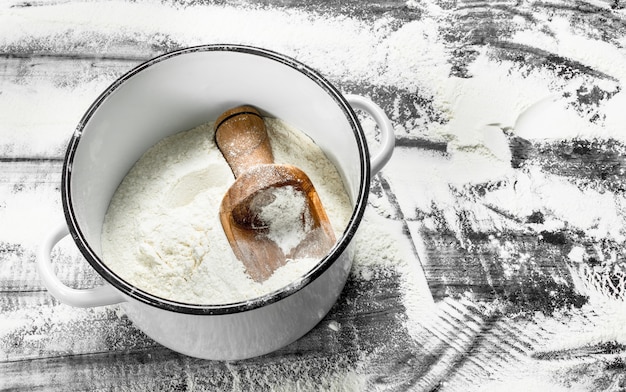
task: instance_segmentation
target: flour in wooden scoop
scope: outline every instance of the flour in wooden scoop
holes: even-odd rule
[[[259,206],[252,206],[252,211],[256,213],[260,219],[267,227],[265,235],[277,245],[286,256],[303,241],[313,225],[312,217],[308,208],[305,194],[291,186],[281,186],[283,187],[271,188],[258,192],[252,202],[254,203],[256,199],[270,199],[270,202],[261,201]]]
[[[244,301],[270,293],[298,280],[317,264],[320,259],[308,258],[290,260],[263,283],[253,281],[246,273],[243,265],[234,255],[219,221],[219,206],[224,195],[234,181],[234,176],[214,142],[213,123],[207,123],[164,139],[145,153],[128,173],[113,196],[103,224],[102,243],[103,260],[115,273],[132,285],[159,297],[192,304],[222,304]],[[314,142],[301,132],[276,119],[265,118],[266,125],[276,163],[293,165],[304,171],[312,181],[325,209],[337,238],[343,233],[353,210],[338,171]],[[276,203],[264,209],[265,214],[284,214],[291,203],[291,211],[298,211],[298,198],[287,194],[279,194]],[[283,246],[292,247],[290,240],[298,238],[298,233],[290,233],[283,238]],[[270,232],[274,235],[280,235],[283,228],[277,226]],[[267,219],[273,222],[281,222],[280,217]]]

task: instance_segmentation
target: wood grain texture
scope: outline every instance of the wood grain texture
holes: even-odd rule
[[[121,12],[110,26],[96,23],[92,10],[100,4],[75,1],[13,1],[0,7],[0,24],[15,23],[0,40],[0,390],[229,390],[446,391],[525,390],[523,386],[579,387],[589,391],[623,391],[626,338],[613,327],[624,320],[624,246],[619,237],[597,235],[594,228],[584,230],[567,220],[550,227],[554,205],[544,204],[522,215],[492,200],[495,194],[517,195],[522,189],[518,180],[540,173],[551,181],[570,185],[571,192],[585,191],[599,209],[606,197],[614,201],[617,221],[624,222],[624,142],[613,137],[529,140],[515,135],[510,124],[496,124],[511,150],[510,168],[519,177],[493,178],[472,184],[444,183],[448,198],[423,205],[415,202],[429,187],[420,171],[451,163],[457,141],[436,131],[449,124],[451,114],[441,109],[436,96],[426,87],[420,70],[433,68],[427,61],[399,76],[393,66],[403,63],[392,45],[416,24],[428,25],[445,57],[440,67],[449,66],[449,79],[470,80],[476,76],[475,61],[482,55],[514,74],[546,72],[570,106],[596,124],[606,124],[605,102],[623,93],[624,75],[587,58],[571,58],[552,47],[519,38],[519,33],[538,32],[558,38],[564,26],[578,38],[605,43],[622,62],[626,20],[626,2],[619,0],[583,1],[362,1],[292,0],[225,1],[183,0],[144,4],[129,2],[108,4],[116,10],[150,11],[131,22]],[[398,136],[394,161],[372,180],[368,209],[380,231],[362,229],[370,236],[339,300],[321,323],[302,339],[270,355],[245,361],[215,362],[193,359],[163,348],[135,328],[118,306],[78,310],[60,304],[47,293],[36,272],[35,255],[39,242],[63,217],[60,201],[60,174],[67,141],[88,105],[116,78],[151,57],[174,49],[228,37],[246,44],[264,44],[315,65],[325,64],[312,54],[320,51],[346,62],[321,70],[343,92],[364,95],[378,103],[390,116]],[[285,25],[274,34],[257,32],[258,37],[212,32],[206,26],[189,23],[198,12],[205,16],[218,14],[236,21],[232,15],[277,16]],[[374,72],[367,73],[340,55],[342,36],[310,38],[307,28],[327,27],[353,29],[380,41],[371,43]],[[56,248],[53,257],[59,278],[73,287],[84,288],[103,283],[67,239]],[[376,128],[366,114],[358,112],[369,138],[376,144]],[[397,50],[417,50],[424,37],[414,36],[415,45],[398,46]],[[395,237],[393,247],[376,239],[384,232]],[[297,28],[286,23],[295,18],[304,23]],[[425,278],[429,295],[417,296],[423,288]],[[619,130],[605,129],[603,135],[619,134]],[[147,20],[170,22],[153,27]]]

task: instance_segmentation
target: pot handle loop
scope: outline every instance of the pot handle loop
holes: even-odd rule
[[[39,274],[45,286],[52,295],[61,302],[74,307],[95,307],[115,304],[125,301],[124,297],[112,286],[107,283],[99,287],[87,289],[76,289],[66,286],[56,275],[53,268],[50,257],[52,250],[57,243],[70,233],[65,223],[53,231],[43,242],[38,250],[37,257],[37,265]]]
[[[346,94],[345,96],[347,100],[353,108],[364,110],[366,112],[375,120],[380,130],[381,136],[381,145],[379,150],[376,155],[371,158],[371,175],[374,175],[380,171],[387,163],[391,158],[395,145],[395,137],[393,127],[391,122],[383,110],[376,104],[367,98],[357,95]]]

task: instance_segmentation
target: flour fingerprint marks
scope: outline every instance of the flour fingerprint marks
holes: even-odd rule
[[[423,332],[416,337],[416,345],[423,347],[423,356],[427,358],[435,358],[438,363],[446,366],[433,366],[419,369],[419,377],[415,381],[416,390],[472,391],[481,389],[486,380],[519,373],[531,360],[532,347],[544,344],[548,334],[539,324],[531,320],[524,320],[503,314],[490,305],[483,306],[468,298],[452,299],[448,298],[437,304],[437,310],[432,317],[422,321]]]
[[[615,385],[623,385],[625,364],[624,357],[626,350],[621,329],[624,315],[614,313],[619,307],[603,307],[579,309],[569,312],[562,312],[549,316],[539,313],[533,315],[503,314],[495,304],[480,304],[468,298],[447,299],[439,303],[439,309],[429,327],[429,331],[440,325],[442,319],[456,326],[450,327],[442,345],[432,345],[432,337],[430,348],[435,347],[441,362],[447,346],[459,346],[457,335],[464,331],[465,340],[474,333],[470,351],[464,349],[472,359],[466,360],[458,353],[456,366],[448,366],[444,371],[430,374],[421,380],[420,390],[432,390],[433,386],[443,391],[469,391],[502,390],[529,385],[546,386],[544,390],[554,390],[558,387],[580,387],[580,390],[597,391],[615,390]],[[445,337],[440,332],[436,336]]]

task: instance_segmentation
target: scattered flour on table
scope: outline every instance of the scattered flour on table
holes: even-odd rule
[[[432,100],[432,105],[444,120],[420,126],[411,118],[397,126],[397,130],[412,136],[419,129],[425,129],[426,138],[445,141],[447,154],[425,151],[419,154],[398,149],[385,172],[400,206],[409,219],[420,219],[424,215],[441,212],[445,226],[453,231],[461,244],[465,246],[467,223],[476,232],[519,231],[521,224],[534,212],[542,212],[545,221],[531,227],[537,232],[563,229],[578,230],[593,238],[623,242],[626,237],[626,221],[622,195],[576,184],[560,175],[546,172],[537,167],[512,168],[510,137],[517,136],[537,144],[558,142],[564,140],[615,140],[626,143],[626,91],[622,88],[626,80],[626,59],[623,48],[586,36],[566,16],[536,14],[537,20],[516,19],[511,41],[547,52],[602,73],[605,77],[576,72],[564,76],[560,69],[520,63],[499,55],[499,49],[486,46],[477,48],[474,60],[466,65],[468,77],[451,76],[451,64],[446,62],[452,49],[440,33],[433,31],[430,24],[446,12],[432,4],[425,9],[427,22],[418,21],[405,24],[385,38],[386,48],[396,61],[389,64],[387,76],[393,76],[393,85],[409,89],[416,87]],[[607,93],[596,104],[581,104],[596,88]],[[484,195],[478,195],[474,186],[488,185]],[[390,118],[402,118],[401,105]],[[425,7],[423,2],[407,2],[412,7]],[[422,221],[433,230],[438,222]],[[469,219],[463,222],[459,218],[468,215]]]
[[[589,233],[621,239],[623,229],[621,197],[608,193],[599,199],[596,190],[578,188],[560,178],[536,170],[514,171],[509,166],[510,150],[500,126],[511,126],[517,136],[532,139],[611,137],[626,141],[626,90],[622,89],[598,104],[597,113],[602,121],[588,122],[588,118],[596,114],[578,112],[569,102],[588,86],[583,74],[562,78],[553,70],[520,66],[512,61],[495,59],[491,48],[477,48],[475,61],[469,66],[469,78],[450,77],[451,48],[441,34],[440,26],[448,13],[438,3],[408,0],[407,6],[425,11],[421,20],[405,23],[397,30],[398,20],[392,17],[378,19],[373,25],[356,19],[273,9],[255,10],[199,4],[165,10],[147,3],[97,2],[5,8],[0,25],[0,43],[5,47],[32,42],[64,52],[64,45],[101,48],[112,47],[135,36],[155,44],[169,41],[181,45],[202,44],[210,36],[214,41],[244,43],[267,47],[292,56],[347,84],[364,81],[373,86],[394,86],[402,90],[424,92],[446,119],[439,124],[412,115],[402,122],[399,101],[395,101],[391,118],[397,131],[409,137],[417,135],[448,142],[447,157],[427,153],[410,157],[397,150],[386,173],[403,212],[445,210],[448,225],[462,238],[456,210],[472,211],[476,231],[518,229],[511,220],[498,219],[489,207],[495,205],[512,217],[525,217],[533,208],[550,212],[544,224],[535,226],[537,230],[566,226]],[[625,39],[620,48],[575,34],[571,21],[555,13],[524,15],[526,5],[521,3],[516,34],[508,39],[513,43],[537,48],[559,57],[570,59],[613,76],[622,84],[626,82]],[[11,125],[3,135],[14,144],[32,145],[29,129],[40,129],[38,121],[45,123],[50,145],[73,126],[78,113],[97,95],[98,87],[68,92],[56,85],[50,88],[54,96],[72,97],[71,104],[51,110],[39,111],[38,116],[26,116],[15,103],[30,111],[33,99],[43,96],[39,89],[6,80],[0,101],[3,123]],[[361,277],[371,279],[377,267],[400,262],[394,243],[401,237],[395,230],[388,236],[378,236],[386,228],[361,225],[357,238],[355,264]],[[228,171],[199,164],[185,173],[164,197],[164,203],[182,209],[193,201],[211,198],[209,191],[201,194],[189,188],[219,175],[230,176]],[[458,197],[467,185],[501,180],[511,185],[489,194],[481,204]],[[521,112],[555,93],[561,93],[560,99],[544,101],[552,117],[534,116],[534,126],[515,129],[516,121]],[[583,259],[585,250],[577,247],[570,256],[575,262]],[[484,387],[490,390],[510,389],[509,381]],[[173,226],[183,226],[184,216],[170,215]],[[601,205],[582,209],[590,200],[602,200]],[[147,260],[155,256],[147,245],[144,250]],[[194,227],[190,232],[206,243],[208,236],[198,235]],[[229,28],[234,20],[238,20],[244,29]],[[193,249],[200,261],[205,248]],[[368,208],[365,218],[378,224]],[[136,224],[146,230],[150,225],[148,221]],[[368,121],[363,128],[374,129],[374,122]],[[152,15],[140,20],[132,16],[138,14]],[[48,123],[56,123],[60,125],[50,131]],[[208,268],[203,260],[198,269]],[[421,168],[417,179],[414,167]],[[48,102],[41,102],[38,107],[45,108]],[[33,151],[48,151],[43,146]]]
[[[231,42],[266,47],[291,56],[321,71],[331,79],[349,83],[366,83],[373,86],[395,86],[401,91],[418,91],[429,100],[445,121],[428,121],[428,116],[404,116],[400,96],[393,98],[390,115],[398,135],[418,136],[447,142],[448,157],[444,160],[424,154],[424,164],[435,168],[419,172],[422,183],[392,184],[394,189],[406,187],[408,197],[398,196],[403,211],[414,211],[417,204],[445,208],[458,202],[458,197],[450,193],[450,184],[476,183],[488,178],[515,182],[515,173],[504,171],[511,156],[505,135],[497,124],[514,128],[518,116],[533,104],[557,93],[560,99],[545,103],[553,116],[534,116],[534,123],[544,125],[515,130],[523,138],[540,139],[606,136],[626,141],[624,132],[626,93],[623,89],[603,100],[593,112],[582,113],[569,103],[591,86],[583,73],[563,78],[557,70],[528,66],[495,57],[493,47],[476,48],[476,58],[468,67],[469,78],[452,77],[450,58],[454,49],[441,33],[441,25],[446,23],[447,10],[434,1],[419,2],[408,0],[405,6],[423,11],[421,19],[398,24],[396,17],[381,17],[373,24],[345,16],[320,16],[306,12],[267,7],[254,9],[189,3],[179,7],[166,7],[148,2],[126,3],[120,2],[58,3],[33,7],[5,7],[0,26],[0,47],[33,50],[28,46],[52,48],[60,53],[69,50],[65,45],[81,48],[114,48],[134,36],[155,45],[171,41],[174,45],[187,46],[206,43],[206,36],[217,42]],[[549,17],[533,12],[536,19],[517,18],[511,21],[516,32],[509,38],[512,42],[536,48],[589,66],[615,78],[618,82],[604,81],[606,91],[615,91],[615,86],[626,81],[624,50],[607,43],[578,34],[566,16],[553,15]],[[68,104],[50,111],[46,102],[35,101],[39,110],[37,121],[46,121],[46,132],[37,132],[50,136],[50,141],[61,140],[64,129],[72,129],[83,106],[96,96],[105,81],[96,80],[81,85],[76,91],[54,85],[45,87]],[[34,148],[29,129],[38,129],[17,105],[30,109],[35,95],[29,94],[22,84],[5,81],[4,94],[0,96],[0,106],[7,108],[0,115],[10,127],[4,135],[9,143],[28,145],[37,152],[46,148]],[[391,179],[406,182],[407,177],[388,171]],[[363,124],[366,132],[375,128],[374,122],[367,118]],[[245,29],[230,29],[233,19],[241,22]],[[572,206],[566,219],[582,212]],[[152,15],[141,20],[129,16],[138,14]],[[429,188],[422,193],[414,192],[425,184]],[[601,121],[586,121],[597,113]],[[69,79],[58,85],[73,85]],[[59,125],[50,129],[49,122]],[[579,189],[577,197],[586,193]]]
[[[166,138],[147,151],[129,172],[112,198],[103,226],[102,243],[103,258],[109,267],[127,281],[141,289],[163,298],[194,304],[222,304],[243,301],[261,296],[282,288],[306,274],[319,261],[314,258],[291,260],[263,283],[254,282],[245,272],[243,265],[234,255],[223,231],[218,214],[222,198],[234,180],[232,172],[214,143],[212,123],[208,123]],[[290,163],[307,173],[316,188],[338,239],[344,230],[352,212],[352,207],[337,170],[310,138],[275,119],[267,118],[266,123],[276,163]]]

